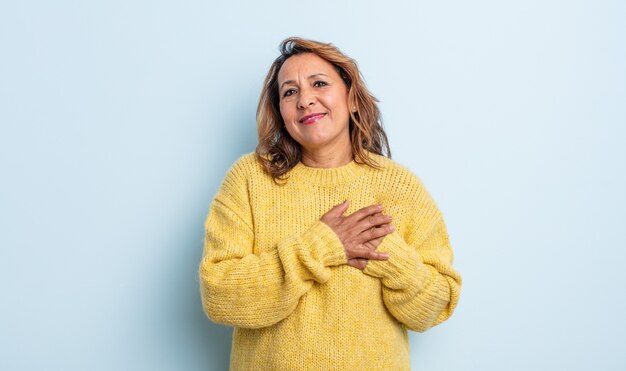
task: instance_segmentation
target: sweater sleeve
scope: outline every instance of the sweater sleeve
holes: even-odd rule
[[[246,328],[258,328],[272,325],[287,317],[296,307],[301,297],[310,289],[314,282],[323,283],[329,279],[331,266],[345,264],[346,258],[342,244],[331,229],[321,221],[316,221],[303,231],[284,238],[266,252],[255,254],[253,248],[255,237],[246,181],[241,170],[235,166],[226,177],[211,206],[205,225],[204,251],[199,270],[201,298],[205,313],[214,322]]]
[[[407,219],[407,225],[403,234],[397,231],[385,237],[377,250],[388,253],[390,257],[387,261],[369,261],[363,273],[381,279],[383,300],[390,313],[402,324],[413,331],[422,332],[441,323],[451,316],[458,303],[462,281],[460,275],[452,268],[453,256],[445,223],[440,212],[429,194],[423,187],[417,192],[418,198],[411,197],[414,201],[408,208],[410,214]]]

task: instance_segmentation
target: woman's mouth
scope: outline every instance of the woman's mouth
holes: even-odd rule
[[[313,113],[315,114],[308,115],[299,120],[299,122],[306,125],[315,123],[326,115],[325,113]]]

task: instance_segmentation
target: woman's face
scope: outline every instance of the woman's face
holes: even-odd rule
[[[278,81],[280,105],[280,112],[287,130],[291,136],[295,140],[302,146],[304,151],[335,150],[344,151],[351,146],[349,132],[349,115],[348,88],[331,63],[312,53],[305,53],[292,56],[285,61],[278,74]]]

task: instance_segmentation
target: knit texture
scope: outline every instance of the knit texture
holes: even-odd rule
[[[205,313],[215,322],[234,326],[230,364],[232,370],[410,370],[409,344],[407,329],[422,332],[448,319],[458,303],[462,278],[452,267],[453,256],[442,214],[420,180],[407,169],[384,157],[369,154],[383,169],[376,169],[353,161],[341,167],[329,169],[311,168],[300,163],[289,172],[286,184],[279,185],[265,173],[253,153],[239,159],[230,169],[212,203],[205,224],[206,232],[203,257],[199,269],[201,299]],[[351,203],[346,215],[366,206],[382,203],[385,214],[391,215],[396,231],[384,238],[377,250],[391,255],[387,261],[369,261],[363,272],[348,265],[342,244],[333,230],[319,219],[323,214],[346,199]]]

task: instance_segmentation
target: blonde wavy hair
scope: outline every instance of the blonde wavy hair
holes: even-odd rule
[[[382,126],[382,120],[377,104],[378,100],[367,90],[362,76],[355,61],[344,54],[334,45],[295,37],[290,37],[281,42],[279,49],[281,53],[272,64],[265,79],[261,93],[257,111],[258,144],[256,148],[256,156],[262,163],[267,173],[277,180],[282,179],[285,174],[301,161],[301,147],[289,134],[286,129],[280,112],[279,101],[278,73],[287,59],[294,55],[305,53],[313,53],[332,64],[348,88],[348,102],[357,109],[350,114],[349,129],[353,155],[356,162],[366,164],[373,167],[377,167],[376,163],[368,156],[367,152],[372,152],[384,156],[391,157],[387,136]]]

